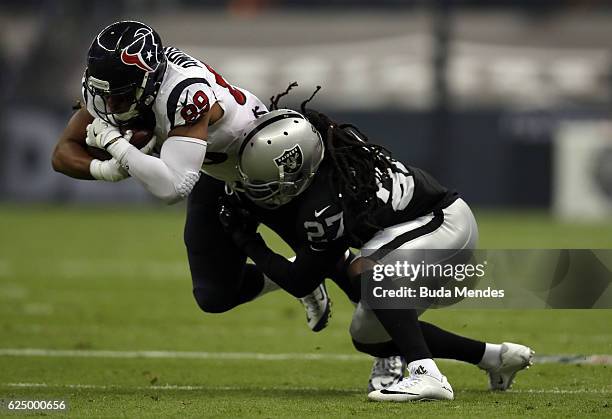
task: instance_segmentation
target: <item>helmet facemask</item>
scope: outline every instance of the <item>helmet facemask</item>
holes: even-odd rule
[[[260,206],[269,209],[275,209],[290,202],[295,197],[302,193],[309,185],[314,172],[304,176],[300,173],[286,176],[284,172],[284,166],[279,166],[279,180],[271,181],[268,182],[249,179],[247,175],[239,169],[242,180],[242,185],[244,192],[248,198]]]
[[[117,88],[111,89],[107,81],[97,79],[92,76],[87,76],[85,81],[87,90],[91,97],[93,107],[97,115],[110,124],[118,127],[127,125],[128,123],[141,115],[140,111],[143,107],[141,101],[148,78],[146,73],[140,86],[134,83]]]

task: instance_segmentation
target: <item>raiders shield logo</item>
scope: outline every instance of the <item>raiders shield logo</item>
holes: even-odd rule
[[[295,145],[293,148],[286,150],[279,156],[273,159],[275,163],[279,168],[282,166],[285,173],[292,174],[298,172],[302,166],[303,162],[303,154],[301,149],[299,145]]]

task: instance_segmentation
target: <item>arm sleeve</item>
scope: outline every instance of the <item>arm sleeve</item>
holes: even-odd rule
[[[334,268],[335,264],[344,256],[347,247],[338,243],[323,251],[314,251],[307,247],[303,247],[297,250],[294,262],[289,261],[284,257],[273,252],[265,243],[259,234],[246,238],[235,238],[243,250],[264,274],[286,291],[297,298],[301,298],[312,292],[328,275]]]
[[[187,137],[174,136],[167,139],[162,147],[159,158],[144,154],[122,138],[108,147],[108,152],[119,161],[121,165],[151,193],[165,202],[169,204],[175,203],[188,196],[199,178],[200,174],[200,169],[204,160],[207,145],[205,141]]]

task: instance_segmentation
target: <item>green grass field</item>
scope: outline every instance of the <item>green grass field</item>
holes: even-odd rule
[[[612,416],[612,366],[599,365],[537,364],[519,375],[513,391],[493,394],[487,392],[485,374],[471,366],[448,362],[439,363],[456,391],[455,402],[390,404],[368,403],[365,392],[371,361],[353,351],[348,332],[352,307],[334,287],[334,316],[329,327],[317,335],[307,330],[301,305],[280,291],[221,315],[200,313],[191,295],[191,285],[182,242],[183,213],[179,210],[136,208],[122,209],[2,206],[0,216],[0,350],[32,348],[43,351],[28,356],[22,351],[0,354],[0,400],[67,400],[70,415],[122,417],[165,416],[227,417],[327,417],[415,415],[458,417],[524,416],[559,417]],[[530,344],[538,354],[612,354],[612,311],[460,311],[442,310],[425,313],[424,318],[460,333],[492,341],[511,340]],[[482,247],[511,248],[612,248],[612,224],[569,225],[555,223],[544,214],[478,212]],[[135,351],[165,351],[156,356],[128,358]],[[15,414],[3,409],[0,416]],[[184,352],[200,354],[191,359]],[[263,354],[286,354],[274,358]],[[277,242],[277,249],[287,249]]]

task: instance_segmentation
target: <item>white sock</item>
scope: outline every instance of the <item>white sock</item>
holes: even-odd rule
[[[280,287],[274,282],[264,275],[264,284],[262,289],[258,295],[254,298],[258,298],[270,292],[280,289]]]
[[[407,367],[407,368],[411,376],[417,374],[422,374],[429,375],[436,378],[440,380],[442,379],[442,373],[441,373],[433,359],[422,359],[411,362]]]
[[[481,360],[478,364],[479,367],[483,369],[490,369],[495,368],[499,366],[501,362],[501,344],[496,344],[486,343],[485,351]]]
[[[274,282],[264,274],[264,284],[262,289],[260,292],[255,298],[258,298],[270,292],[280,289],[280,287]],[[296,256],[292,257],[287,259],[292,262],[295,260]]]

